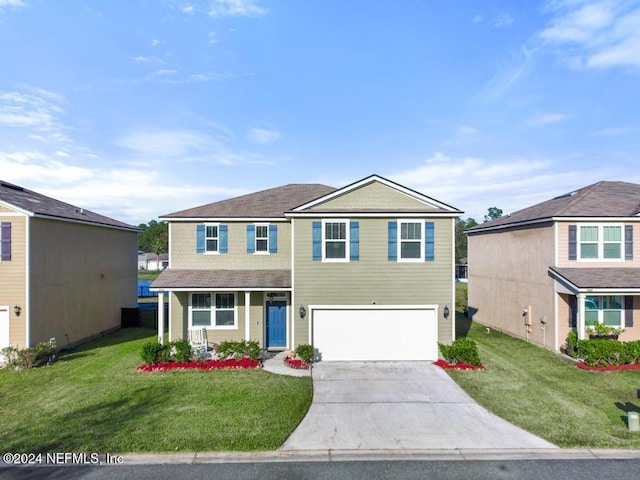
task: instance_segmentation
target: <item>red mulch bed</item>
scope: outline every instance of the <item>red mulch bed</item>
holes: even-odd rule
[[[138,371],[150,372],[155,371],[167,371],[179,369],[186,370],[202,370],[206,371],[222,369],[249,369],[262,367],[260,360],[253,360],[246,358],[238,360],[234,359],[216,360],[210,360],[199,362],[192,361],[186,362],[166,362],[153,365],[142,365],[137,368]]]
[[[475,370],[484,369],[484,365],[480,364],[476,366],[464,363],[450,364],[443,360],[439,360],[433,363],[444,369],[448,369],[471,370]]]
[[[640,370],[640,364],[623,364],[619,365],[599,366],[589,366],[582,362],[577,362],[576,366],[584,370],[595,371],[619,371]]]
[[[310,369],[312,365],[298,358],[294,358],[286,357],[284,360],[285,365],[286,365],[291,368],[296,369]]]

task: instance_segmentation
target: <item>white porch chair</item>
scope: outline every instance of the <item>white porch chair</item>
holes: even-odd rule
[[[199,328],[195,329],[188,329],[189,342],[192,348],[196,352],[206,352],[208,345],[207,333],[206,328]]]

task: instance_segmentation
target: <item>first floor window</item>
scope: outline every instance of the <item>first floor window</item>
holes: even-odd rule
[[[191,297],[191,327],[198,327],[221,328],[232,328],[236,327],[236,314],[235,297],[234,293],[193,293]]]
[[[585,325],[590,326],[597,324],[602,324],[613,327],[622,328],[623,312],[623,296],[587,296],[585,300]]]

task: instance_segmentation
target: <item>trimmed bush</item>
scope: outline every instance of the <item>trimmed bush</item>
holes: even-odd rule
[[[587,340],[580,340],[577,344],[577,356],[583,360],[586,365],[591,366],[600,366],[619,365],[627,362],[627,348],[624,343],[616,341],[599,339],[591,339]]]
[[[295,351],[298,357],[303,361],[307,363],[312,361],[314,354],[314,349],[312,345],[305,344],[301,344],[296,347]]]
[[[640,339],[635,341],[630,341],[624,343],[626,350],[626,359],[625,363],[631,364],[634,363],[640,363]]]
[[[177,362],[187,362],[192,359],[193,353],[192,348],[188,340],[178,340],[171,343],[172,351],[172,355],[173,359]]]
[[[567,348],[571,350],[570,351],[571,356],[575,356],[577,352],[577,348],[578,338],[577,332],[571,330],[567,336],[566,341]]]
[[[152,365],[156,365],[155,364],[168,361],[170,357],[171,348],[170,345],[164,345],[157,342],[148,342],[143,345],[141,355],[142,359],[146,365]]]
[[[216,352],[219,358],[231,358],[240,359],[244,357],[247,357],[253,360],[259,359],[261,350],[258,341],[251,341],[243,340],[241,341],[222,341]]]
[[[462,363],[476,366],[480,364],[480,360],[476,342],[470,339],[464,338],[458,338],[450,345],[438,343],[440,351],[445,360],[450,364],[455,364]]]

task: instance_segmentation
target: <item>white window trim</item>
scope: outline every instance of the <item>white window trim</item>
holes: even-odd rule
[[[425,220],[419,219],[397,219],[397,262],[402,263],[424,263],[425,253]],[[402,241],[403,243],[401,231],[403,222],[404,224],[411,223],[420,223],[420,232],[421,236],[420,241],[420,256],[417,258],[402,258],[401,253]],[[415,242],[415,240],[404,240],[409,241]]]
[[[600,224],[586,223],[577,225],[577,247],[576,258],[578,262],[625,262],[625,232],[623,224]],[[582,231],[582,227],[598,227],[598,239],[597,243],[598,253],[598,258],[582,258],[581,254],[582,250],[581,247],[583,242],[581,237]],[[604,258],[604,227],[616,227],[620,228],[620,258]],[[618,243],[616,242],[605,242],[608,243]]]
[[[322,229],[321,233],[322,237],[322,262],[331,263],[346,263],[350,262],[350,220],[346,218],[342,218],[338,219],[322,219]],[[327,223],[345,223],[345,258],[326,258],[326,244],[327,240],[325,235]],[[332,241],[344,241],[342,240],[329,240]]]
[[[597,309],[598,315],[597,323],[604,326],[604,311],[613,311],[620,312],[620,323],[617,325],[608,325],[609,327],[618,328],[624,328],[625,316],[624,296],[620,295],[603,295],[602,297],[621,297],[621,309],[615,309],[607,308],[609,309],[601,308]],[[586,329],[590,329],[592,325],[585,325]],[[592,296],[600,296],[598,295],[587,295],[587,297]],[[587,310],[585,303],[585,317]],[[590,309],[589,311],[595,311]]]
[[[194,329],[205,328],[209,330],[238,330],[238,309],[237,292],[207,291],[205,292],[191,292],[189,296],[188,315],[188,319],[189,329]],[[228,294],[233,293],[234,305],[234,325],[217,326],[215,321],[216,307],[216,294]],[[207,294],[211,295],[211,305],[210,309],[211,317],[211,324],[208,326],[194,326],[193,323],[193,294]],[[198,309],[195,311],[205,311],[202,309]]]
[[[269,238],[270,234],[269,229],[270,223],[255,223],[254,226],[255,227],[254,234],[254,250],[253,255],[270,255],[270,245]],[[267,247],[266,251],[258,251],[258,238],[257,231],[258,227],[267,227],[267,235],[266,237]],[[263,239],[263,237],[260,238]]]
[[[203,254],[206,255],[220,255],[220,223],[205,223],[205,229],[204,248],[205,250]],[[211,239],[216,238],[218,243],[217,244],[218,247],[216,251],[207,251],[207,239],[209,238]],[[218,237],[207,237],[207,228],[212,226],[217,227]]]

